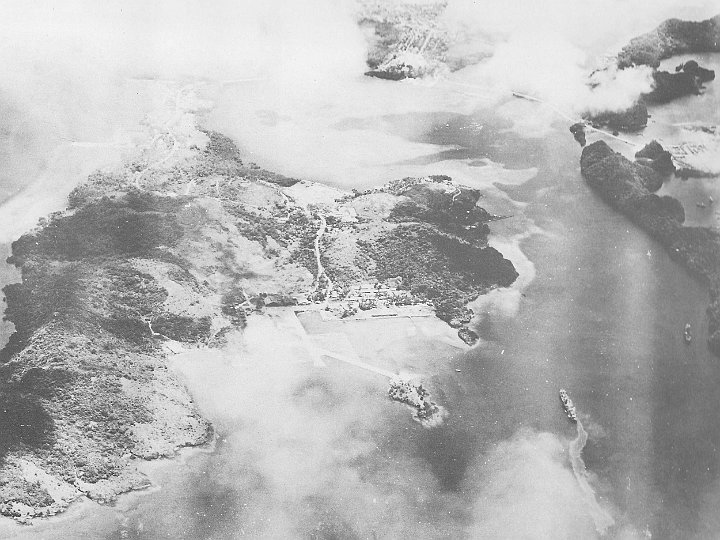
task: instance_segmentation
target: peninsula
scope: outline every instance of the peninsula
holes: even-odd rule
[[[221,346],[228,331],[245,327],[246,320],[276,306],[304,304],[303,309],[317,309],[339,318],[351,318],[378,309],[403,310],[405,305],[421,304],[458,330],[469,343],[474,340],[467,303],[491,288],[510,285],[518,275],[512,264],[486,242],[493,216],[477,205],[481,192],[455,184],[449,177],[405,178],[370,191],[349,193],[272,173],[243,161],[235,144],[222,134],[193,128],[191,133],[173,137],[165,157],[158,161],[143,153],[117,170],[94,173],[70,194],[68,209],[41,220],[37,227],[13,243],[10,261],[22,271],[22,282],[5,287],[7,317],[17,328],[0,358],[0,424],[3,433],[0,468],[0,513],[22,521],[57,513],[78,497],[112,502],[120,493],[148,486],[148,480],[135,468],[138,461],[173,455],[179,447],[202,445],[212,440],[214,433],[168,365],[167,358],[184,348]]]

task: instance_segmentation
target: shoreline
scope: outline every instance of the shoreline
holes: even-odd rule
[[[23,538],[23,533],[28,533],[34,537],[38,534],[42,534],[43,530],[54,528],[59,525],[83,519],[92,513],[100,511],[116,514],[126,511],[134,506],[139,500],[163,489],[157,481],[163,471],[179,465],[185,465],[197,456],[214,452],[217,441],[217,435],[207,442],[196,446],[187,446],[178,448],[174,456],[168,456],[140,462],[137,469],[147,477],[149,483],[145,486],[135,488],[119,493],[114,501],[109,504],[96,501],[82,494],[72,501],[64,508],[53,514],[35,518],[24,523],[8,516],[0,515],[0,536],[6,533],[13,538]]]
[[[681,263],[688,273],[709,287],[710,304],[707,310],[708,332],[707,346],[713,354],[720,357],[720,273],[720,234],[716,229],[708,227],[691,227],[683,225],[685,215],[682,204],[676,199],[666,195],[659,197],[653,194],[646,186],[646,181],[642,167],[609,148],[606,143],[599,141],[584,148],[581,159],[581,169],[583,178],[603,199],[606,203],[629,218],[632,222],[659,242],[673,259]]]
[[[489,214],[476,204],[481,192],[451,183],[448,177],[408,179],[336,202],[339,193],[312,182],[301,183],[242,163],[236,145],[220,134],[202,131],[182,125],[168,156],[155,147],[142,148],[136,160],[116,170],[95,173],[71,192],[67,211],[58,212],[13,243],[11,261],[22,270],[22,282],[5,287],[8,317],[17,328],[3,352],[7,377],[1,383],[31,402],[32,420],[18,416],[1,474],[6,478],[0,511],[21,521],[61,511],[82,494],[98,501],[113,501],[122,493],[148,486],[139,460],[174,456],[179,448],[205,445],[213,433],[185,386],[179,383],[164,349],[174,349],[158,337],[213,348],[222,347],[231,328],[244,328],[248,314],[272,302],[286,303],[324,279],[347,291],[358,271],[354,265],[345,266],[347,248],[386,264],[384,280],[400,273],[415,241],[427,246],[431,257],[449,267],[458,255],[443,248],[448,241],[481,265],[454,269],[459,283],[448,286],[432,299],[446,301],[442,315],[433,311],[434,322],[451,332],[446,323],[460,313],[462,298],[492,289],[495,281],[514,282],[516,271],[501,253],[485,244]],[[317,236],[314,204],[328,215],[328,235]],[[19,472],[26,458],[45,480],[35,489],[31,478]],[[304,245],[314,241],[324,268],[316,278],[317,260],[305,256]],[[187,170],[192,181],[185,186],[171,173],[179,167]],[[418,266],[413,270],[421,285],[435,278]],[[397,221],[389,218],[401,201],[404,205]],[[236,268],[256,268],[243,279]],[[462,350],[453,337],[439,338]],[[15,410],[15,402],[7,407],[11,415],[26,414]],[[391,295],[410,295],[410,286]],[[425,288],[412,293],[424,300]]]

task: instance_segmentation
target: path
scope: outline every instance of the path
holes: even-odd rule
[[[397,376],[397,375],[391,372],[355,359],[345,355],[336,353],[320,348],[316,348],[317,353],[322,356],[325,356],[336,359],[340,361],[384,376],[391,379]]]
[[[333,287],[333,283],[327,274],[321,262],[320,246],[320,242],[327,228],[327,223],[325,218],[321,213],[317,213],[321,221],[321,226],[317,233],[314,242],[314,250],[317,267],[317,273],[313,293],[319,288],[321,278],[324,274],[328,284],[326,291],[325,300],[326,306],[329,302],[330,296]]]

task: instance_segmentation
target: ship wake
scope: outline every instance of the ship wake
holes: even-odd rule
[[[587,442],[588,434],[585,430],[579,418],[576,423],[577,431],[577,437],[569,443],[569,455],[572,468],[575,477],[577,481],[590,514],[594,522],[597,531],[600,535],[604,535],[607,531],[615,522],[611,515],[604,509],[601,506],[597,500],[595,492],[589,481],[589,476],[582,455],[583,450]]]

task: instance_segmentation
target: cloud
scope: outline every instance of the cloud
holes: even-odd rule
[[[348,3],[311,0],[298,4],[274,0],[259,2],[220,0],[210,3],[195,0],[143,2],[138,0],[97,2],[73,0],[60,3],[45,1],[29,3],[11,1],[3,3],[3,41],[12,47],[12,56],[40,61],[59,61],[61,70],[73,65],[78,70],[87,72],[104,65],[111,71],[121,70],[125,76],[143,74],[162,77],[194,76],[229,77],[286,69],[291,65],[320,68],[329,62],[331,68],[353,63],[348,50],[354,46],[352,22]],[[88,66],[78,65],[80,60],[93,62]]]
[[[451,0],[443,18],[444,23],[459,40],[458,47],[462,50],[482,49],[490,57],[476,65],[465,68],[458,76],[463,82],[476,84],[497,96],[512,90],[528,93],[549,101],[568,113],[577,114],[585,111],[614,110],[626,108],[651,87],[650,71],[643,68],[618,72],[611,70],[602,75],[602,84],[593,91],[587,85],[588,74],[603,63],[603,55],[614,55],[630,38],[652,29],[668,17],[704,18],[715,15],[718,9],[716,2],[699,0],[678,6],[677,1],[622,0],[552,0],[540,3],[529,0],[502,2],[491,0]]]
[[[0,116],[4,124],[0,137],[0,203],[34,182],[44,184],[39,192],[54,193],[53,206],[43,206],[41,214],[27,217],[30,223],[46,212],[56,209],[68,190],[83,177],[59,178],[70,171],[85,171],[82,165],[60,166],[98,150],[52,152],[64,144],[81,141],[127,144],[142,140],[144,117],[173,108],[174,91],[151,81],[208,82],[221,85],[234,81],[259,80],[256,92],[271,107],[305,111],[321,107],[341,79],[362,75],[366,48],[362,35],[353,18],[353,4],[344,0],[311,0],[300,2],[273,0],[258,2],[223,0],[162,0],[150,2],[138,0],[111,0],[100,2],[81,0],[25,2],[10,0],[0,3],[0,61],[4,75],[0,80]],[[107,158],[94,154],[93,159],[99,166],[117,161],[117,152],[108,152]],[[245,102],[236,105],[244,122],[253,111]]]
[[[512,438],[499,444],[490,452],[482,458],[482,464],[478,466],[468,480],[478,486],[482,486],[473,511],[474,523],[470,530],[469,537],[477,539],[508,538],[558,539],[593,538],[599,537],[577,481],[567,464],[566,443],[553,434],[523,430]]]
[[[271,79],[289,92],[321,87],[330,76],[339,78],[362,69],[365,49],[360,30],[354,25],[349,3],[315,0],[299,3],[277,1],[255,2],[218,0],[211,3],[194,0],[145,2],[140,0],[98,2],[71,0],[60,3],[47,0],[29,3],[9,0],[0,6],[0,61],[6,75],[0,83],[0,90],[29,107],[69,124],[74,121],[65,111],[85,117],[97,112],[95,106],[113,100],[119,78],[146,77],[173,79],[192,78],[227,80],[258,77]],[[71,107],[80,102],[84,107]]]
[[[426,461],[406,449],[404,433],[394,440],[398,425],[414,425],[407,408],[387,399],[387,379],[327,359],[327,368],[314,367],[301,338],[282,318],[252,318],[242,335],[230,335],[231,343],[221,351],[196,351],[175,360],[202,409],[214,423],[222,442],[212,457],[214,465],[200,485],[188,486],[188,493],[227,493],[228,507],[221,513],[210,504],[207,513],[215,516],[216,537],[231,536],[242,527],[247,536],[267,538],[385,538],[459,536],[463,526],[453,513],[459,504],[456,494],[443,492]],[[202,498],[181,496],[173,504],[187,504],[180,523],[172,525],[180,532],[195,529],[194,522],[203,519],[206,509],[197,507]],[[277,340],[278,332],[283,332],[284,339]]]
[[[594,53],[613,52],[615,48],[642,32],[651,30],[666,18],[673,17],[692,19],[705,18],[717,14],[717,3],[711,0],[691,0],[681,3],[676,0],[551,0],[540,3],[530,0],[516,0],[512,2],[501,2],[497,0],[450,0],[444,15],[444,21],[452,30],[461,31],[469,38],[475,37],[484,42],[497,42],[512,36],[531,33],[550,34],[561,37],[569,43]]]

